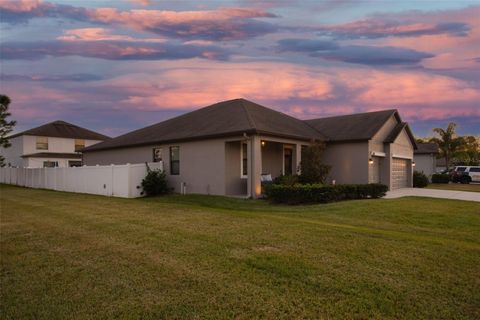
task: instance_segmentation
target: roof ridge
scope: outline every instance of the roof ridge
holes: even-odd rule
[[[337,118],[344,117],[357,116],[366,114],[379,113],[386,113],[388,112],[392,114],[399,111],[396,109],[386,109],[384,110],[372,111],[357,113],[348,114],[342,115],[338,115],[325,117],[315,118],[303,120],[304,121],[308,121],[319,120]]]
[[[249,123],[252,128],[256,130],[257,128],[256,124],[253,118],[250,114],[247,108],[244,103],[245,99],[239,99],[240,101],[240,103],[246,114],[248,123]]]

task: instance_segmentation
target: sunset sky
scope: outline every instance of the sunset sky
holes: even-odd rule
[[[11,110],[19,131],[55,120],[64,120],[113,136],[146,126],[219,101],[242,97],[302,119],[397,108],[404,120],[409,122],[416,136],[422,137],[431,135],[431,127],[446,126],[451,120],[458,123],[458,133],[480,135],[480,1],[185,1],[112,0],[108,1],[78,1],[0,0],[1,82],[0,93],[9,95],[12,100]]]

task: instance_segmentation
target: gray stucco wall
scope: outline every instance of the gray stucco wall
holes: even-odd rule
[[[436,173],[436,156],[433,154],[415,154],[414,156],[414,160],[416,165],[414,169],[415,170],[421,172],[422,172],[430,178],[432,174]]]
[[[102,165],[117,164],[149,162],[153,161],[153,147],[162,147],[164,167],[170,186],[174,188],[176,192],[180,192],[180,183],[185,181],[187,189],[187,193],[196,193],[222,195],[225,194],[225,141],[218,139],[200,141],[168,144],[164,145],[154,145],[138,147],[90,152],[84,153],[83,157],[85,165]],[[174,175],[170,174],[170,146],[180,146],[180,175]]]
[[[369,179],[368,158],[368,141],[363,142],[345,143],[328,143],[323,157],[324,163],[332,166],[329,176],[329,182],[335,180],[337,184],[362,183],[368,183]]]
[[[227,195],[247,195],[247,178],[241,178],[241,141],[233,141],[231,142],[226,142],[225,147],[225,191]]]
[[[393,114],[385,123],[382,127],[373,137],[370,141],[369,144],[369,151],[385,152],[385,146],[384,142],[393,129],[398,123],[398,122]]]

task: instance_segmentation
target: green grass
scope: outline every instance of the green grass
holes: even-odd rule
[[[209,196],[173,196],[133,200],[20,188],[2,185],[0,189],[1,211],[1,319],[91,319],[95,318],[144,319],[179,318],[184,319],[251,318],[383,319],[480,319],[480,204],[474,202],[421,198],[409,198],[354,201],[323,205],[290,207],[269,205],[265,202]]]
[[[429,184],[426,188],[432,189],[449,190],[461,191],[476,192],[480,192],[480,184],[464,184],[454,183],[450,183],[448,184]]]

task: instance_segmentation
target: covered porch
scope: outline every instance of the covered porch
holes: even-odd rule
[[[254,135],[249,137],[244,137],[238,140],[226,141],[225,150],[225,162],[226,166],[225,179],[225,195],[258,198],[261,194],[262,190],[261,188],[262,176],[266,179],[274,179],[281,175],[297,174],[298,172],[301,160],[301,154],[302,146],[308,145],[308,142],[296,140]]]

